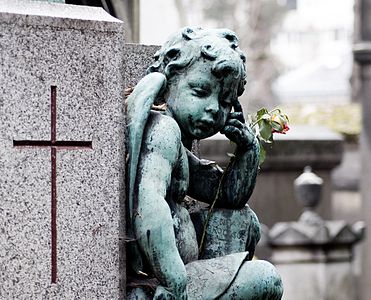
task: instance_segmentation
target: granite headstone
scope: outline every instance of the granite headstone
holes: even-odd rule
[[[103,9],[56,3],[0,0],[0,225],[0,299],[116,299],[123,298],[125,284],[123,240],[124,234],[124,120],[123,97],[124,86],[123,71],[124,26],[122,22],[110,16]]]

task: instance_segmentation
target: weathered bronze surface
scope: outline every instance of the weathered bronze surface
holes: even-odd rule
[[[255,246],[260,237],[259,224],[255,215],[246,204],[254,188],[259,164],[259,148],[255,136],[246,124],[238,98],[243,92],[246,81],[245,56],[239,49],[236,35],[231,31],[224,29],[205,30],[198,28],[185,28],[172,36],[156,55],[156,62],[149,68],[148,73],[137,85],[127,100],[128,158],[128,232],[133,238],[128,247],[131,266],[136,282],[144,282],[152,277],[157,280],[152,294],[144,283],[128,289],[128,299],[150,298],[160,299],[281,299],[282,293],[281,279],[269,262],[251,260]],[[211,162],[200,159],[191,153],[192,141],[209,137],[220,131],[237,146],[230,164],[225,171]],[[192,214],[193,223],[187,209],[182,205],[186,195],[213,206],[213,214],[201,210]],[[151,109],[154,105],[165,109],[161,111]],[[200,246],[203,234],[205,239]],[[196,235],[195,224],[198,230]]]

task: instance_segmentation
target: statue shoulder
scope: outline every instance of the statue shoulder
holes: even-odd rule
[[[143,142],[145,143],[147,149],[151,152],[156,152],[166,157],[171,160],[176,160],[178,156],[182,144],[181,141],[181,132],[179,127],[176,121],[171,117],[162,114],[158,112],[152,111],[150,114],[146,128]]]

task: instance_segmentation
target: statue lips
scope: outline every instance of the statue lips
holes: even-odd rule
[[[215,126],[215,121],[212,119],[208,118],[204,118],[196,122],[196,127],[202,131],[202,132],[207,133],[214,129],[213,127]]]

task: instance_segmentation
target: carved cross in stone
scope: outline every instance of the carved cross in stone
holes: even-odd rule
[[[57,115],[56,114],[57,109],[56,92],[57,86],[51,86],[51,140],[13,140],[13,147],[50,147],[51,151],[51,283],[57,283],[57,187],[56,185],[57,179],[56,154],[58,149],[69,150],[84,148],[92,149],[92,141],[58,141],[56,138]]]

